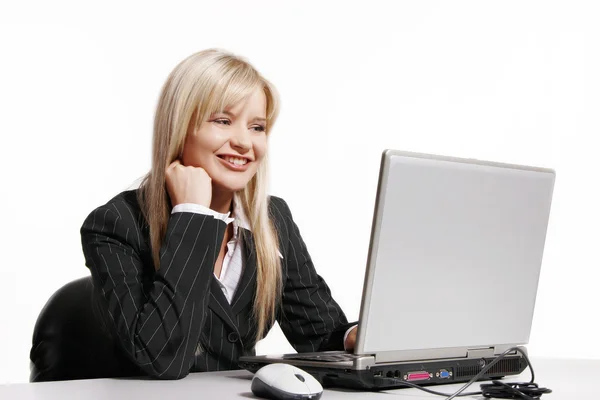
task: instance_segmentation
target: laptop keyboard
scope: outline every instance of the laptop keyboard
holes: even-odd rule
[[[329,354],[331,353],[319,354],[311,353],[309,354],[296,354],[286,355],[285,359],[297,360],[308,361],[333,362],[338,362],[351,361],[361,356],[349,353],[339,353]]]

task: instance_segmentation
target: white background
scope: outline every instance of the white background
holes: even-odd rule
[[[36,317],[50,295],[63,284],[88,274],[81,251],[79,228],[90,211],[129,186],[149,169],[152,118],[159,91],[170,70],[188,54],[210,47],[222,47],[248,58],[279,89],[282,99],[281,115],[271,138],[271,192],[287,199],[319,272],[324,276],[350,319],[357,319],[381,149],[390,148],[556,168],[557,180],[529,349],[534,356],[600,357],[598,311],[600,297],[598,287],[599,208],[597,135],[600,127],[600,8],[595,1],[516,1],[308,2],[194,2],[151,3],[19,2],[19,6],[0,3],[0,207],[2,218],[0,233],[1,286],[0,293],[0,382],[22,382],[28,380],[31,336]],[[259,346],[262,353],[290,350],[280,334],[274,334]]]

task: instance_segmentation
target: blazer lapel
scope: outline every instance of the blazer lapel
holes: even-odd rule
[[[237,331],[238,328],[235,322],[235,318],[232,312],[231,307],[222,291],[222,290],[213,274],[211,278],[210,294],[209,295],[210,297],[208,305],[219,317],[233,329]]]
[[[243,229],[244,249],[244,257],[245,263],[243,273],[231,303],[233,315],[236,315],[242,311],[247,305],[253,301],[253,297],[255,292],[257,264],[255,246],[252,233],[248,230],[241,228],[239,229]]]

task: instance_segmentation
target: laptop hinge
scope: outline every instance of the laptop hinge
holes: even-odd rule
[[[403,361],[432,360],[441,359],[488,358],[497,356],[515,345],[503,345],[489,347],[465,348],[451,348],[411,350],[376,352],[374,355],[376,363],[385,363]],[[522,350],[525,351],[524,347]]]
[[[495,357],[513,347],[515,345],[498,345],[491,347],[479,348],[467,349],[467,358],[476,358],[491,357]],[[513,351],[508,354],[516,354],[516,351]],[[523,347],[522,349],[524,352],[525,350]]]
[[[494,353],[495,349],[494,347],[489,347],[485,348],[481,348],[467,349],[467,358],[479,358],[490,357],[494,357]]]

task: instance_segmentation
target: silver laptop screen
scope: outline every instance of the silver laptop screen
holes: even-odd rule
[[[361,325],[356,352],[360,354],[440,348],[469,348],[508,344],[523,344],[528,343],[549,215],[555,174],[552,170],[489,163],[389,151],[385,154],[382,166],[369,260],[361,310]]]

